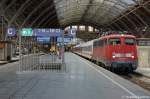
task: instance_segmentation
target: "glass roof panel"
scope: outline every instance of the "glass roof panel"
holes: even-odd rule
[[[54,0],[55,5],[57,12],[58,18],[60,22],[60,24],[67,24],[68,21],[79,22],[83,19],[84,21],[88,20],[92,20],[94,22],[98,20],[100,26],[101,25],[102,25],[106,23],[106,22],[110,22],[112,20],[116,17],[120,15],[121,13],[126,11],[128,8],[133,6],[137,4],[140,0]]]
[[[135,4],[135,0],[119,0],[122,2],[128,5],[130,5]]]
[[[105,0],[95,0],[96,3],[101,3]]]

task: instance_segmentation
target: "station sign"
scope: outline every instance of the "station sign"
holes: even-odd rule
[[[50,43],[50,37],[37,37],[37,42],[45,44],[43,43]]]
[[[21,33],[20,31],[21,36],[29,36],[44,37],[62,37],[62,34],[65,32],[61,29],[52,29],[54,28],[41,29],[37,28],[37,29],[28,28],[25,28],[21,29]],[[17,30],[18,29],[12,28],[8,28],[7,31],[7,35],[10,36],[16,36],[17,32],[16,34]]]
[[[16,36],[16,29],[14,28],[8,28],[7,31],[7,36],[12,37],[12,36]]]
[[[21,31],[21,36],[33,36],[33,32],[32,28],[23,28]]]
[[[63,32],[63,30],[59,29],[34,29],[33,32],[33,36],[44,36],[48,37],[46,36],[51,37],[58,37],[62,36]]]
[[[73,38],[72,38],[68,36],[69,37],[64,37],[64,43],[70,43],[71,42]],[[62,37],[58,37],[57,40],[58,44],[59,43],[63,42],[63,38]]]

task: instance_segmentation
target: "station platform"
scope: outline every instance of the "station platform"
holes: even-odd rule
[[[12,57],[11,61],[0,61],[0,65],[7,64],[8,63],[15,62],[19,60],[19,56],[15,56],[17,57]]]
[[[150,68],[138,68],[136,71],[136,72],[141,74],[150,78]]]
[[[0,65],[7,64],[9,62],[7,61],[0,61]]]
[[[8,73],[8,69],[12,68],[17,68],[17,62],[12,64],[10,65],[12,66],[5,66],[8,68],[0,68],[0,99],[150,99],[150,92],[116,75],[90,62],[72,53],[65,53],[66,70],[59,72],[60,71],[31,72],[19,73],[19,74],[15,72],[15,69],[10,70]]]

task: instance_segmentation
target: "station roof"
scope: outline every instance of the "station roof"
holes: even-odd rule
[[[82,21],[82,22],[95,24],[99,25],[103,25],[111,22],[111,21],[122,13],[124,12],[131,7],[132,7],[137,4],[140,0],[60,0],[54,0],[55,2],[57,12],[60,23],[60,24],[65,25],[69,23],[76,22],[78,23]]]
[[[124,30],[136,28],[143,26],[149,26],[150,24],[150,19],[149,21],[150,15],[150,0],[0,0],[1,14],[2,15],[6,16],[6,17],[10,24],[14,23],[20,25],[18,26],[27,27],[64,27],[69,25],[78,24],[90,25],[98,27],[108,27],[112,29]]]

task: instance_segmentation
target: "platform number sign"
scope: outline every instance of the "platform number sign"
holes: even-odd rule
[[[14,28],[8,28],[7,31],[7,36],[15,36],[16,34],[16,29]]]
[[[33,32],[32,28],[23,28],[21,31],[21,36],[33,36]]]
[[[76,35],[76,29],[73,28],[68,30],[69,35],[73,36],[74,38]]]

